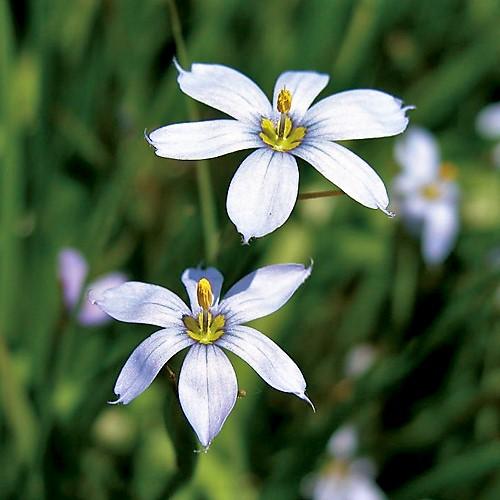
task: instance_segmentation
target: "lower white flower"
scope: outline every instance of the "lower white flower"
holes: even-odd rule
[[[244,359],[272,388],[294,394],[312,405],[305,393],[306,383],[300,369],[283,350],[260,332],[242,324],[270,314],[283,306],[310,274],[311,269],[298,264],[280,264],[261,268],[243,278],[228,290],[223,299],[219,300],[223,278],[216,268],[201,269],[188,268],[181,277],[190,299],[190,308],[174,293],[159,286],[136,282],[129,282],[103,292],[90,291],[90,300],[111,316],[122,321],[155,325],[162,328],[140,344],[131,355],[120,372],[114,391],[118,398],[114,403],[129,403],[147,388],[170,358],[183,349],[189,347],[179,376],[178,389],[181,406],[202,445],[207,448],[218,433],[235,404],[238,390],[235,372],[222,347]]]
[[[403,169],[402,173],[395,178],[394,189],[401,214],[411,230],[421,234],[422,253],[425,261],[429,264],[439,264],[449,255],[455,243],[459,228],[459,219],[458,208],[459,190],[455,181],[456,169],[451,163],[441,163],[439,149],[435,139],[431,133],[421,128],[411,128],[408,132],[395,146],[395,157]]]
[[[290,71],[281,74],[275,84],[272,104],[254,82],[239,72],[226,66],[210,64],[193,64],[190,71],[183,70],[174,60],[179,73],[178,82],[182,91],[191,97],[235,118],[168,125],[155,130],[146,137],[158,156],[183,160],[192,160],[214,158],[239,150],[257,149],[244,160],[231,181],[227,198],[227,213],[247,243],[251,237],[260,237],[270,233],[285,223],[294,207],[298,193],[299,174],[296,157],[303,159],[353,199],[367,207],[387,212],[389,201],[383,181],[365,161],[341,145],[337,141],[394,136],[404,131],[409,121],[405,114],[411,107],[403,107],[401,101],[381,91],[364,89],[347,91],[332,95],[312,105],[317,96],[328,85],[329,75],[306,71]]]

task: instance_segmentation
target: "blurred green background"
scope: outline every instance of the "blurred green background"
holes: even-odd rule
[[[323,96],[348,88],[379,88],[417,106],[410,122],[430,128],[440,140],[443,158],[459,166],[462,228],[455,251],[441,268],[428,269],[421,260],[418,243],[406,235],[398,222],[343,197],[300,201],[284,227],[244,248],[225,211],[225,198],[229,181],[245,152],[209,161],[219,225],[217,265],[226,276],[226,286],[264,263],[315,261],[313,274],[284,309],[255,325],[279,343],[302,368],[317,414],[295,397],[272,390],[244,363],[232,356],[241,388],[246,390],[207,454],[194,454],[195,441],[180,412],[164,373],[130,406],[109,407],[114,381],[128,354],[155,328],[114,322],[99,328],[83,328],[64,312],[57,275],[57,254],[65,245],[79,248],[90,262],[90,278],[120,268],[133,279],[161,284],[184,296],[179,277],[184,268],[204,263],[204,246],[194,165],[155,157],[142,132],[174,121],[189,121],[188,100],[178,89],[172,58],[176,53],[167,1],[103,0],[0,1],[0,499],[117,498],[150,499],[301,499],[303,477],[323,467],[327,439],[340,424],[353,421],[360,431],[360,453],[371,456],[378,465],[377,482],[391,499],[500,499],[500,331],[496,322],[500,308],[499,184],[490,157],[492,144],[477,137],[473,123],[481,107],[500,98],[500,2],[496,0],[301,0],[191,0],[178,5],[190,60],[227,64],[252,77],[270,96],[275,78],[286,69],[309,69],[328,73],[333,77]],[[348,143],[381,174],[387,185],[398,171],[392,155],[394,138]],[[345,376],[346,354],[356,345],[369,343],[378,352],[374,365],[360,377]],[[301,164],[301,192],[331,188],[327,181],[309,166]],[[220,114],[201,105],[197,109],[204,120]],[[183,354],[172,365],[178,371]]]

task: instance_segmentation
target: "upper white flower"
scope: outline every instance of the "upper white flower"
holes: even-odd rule
[[[500,140],[500,102],[490,104],[481,110],[476,119],[476,129],[480,135],[487,139]],[[493,149],[493,160],[496,167],[500,169],[500,143],[499,141]]]
[[[388,94],[374,90],[355,90],[342,92],[323,99],[311,107],[313,101],[329,82],[328,75],[313,72],[297,71],[286,72],[280,75],[275,85],[272,105],[256,84],[238,71],[221,65],[193,64],[190,71],[185,71],[174,61],[179,72],[178,82],[182,91],[193,98],[235,118],[168,125],[152,132],[146,139],[155,147],[157,156],[185,160],[207,159],[246,149],[258,149],[244,160],[231,181],[227,199],[227,209],[229,216],[247,243],[250,238],[263,236],[277,229],[288,219],[297,199],[299,174],[295,156],[305,160],[352,198],[367,207],[387,212],[389,201],[383,181],[365,161],[334,141],[392,136],[404,131],[408,122],[402,102]]]
[[[451,163],[441,163],[439,148],[435,139],[431,133],[421,128],[414,128],[410,129],[401,140],[396,143],[395,150],[395,156],[404,171],[395,178],[394,189],[398,197],[401,213],[411,229],[421,233],[422,253],[425,261],[430,264],[437,264],[443,261],[450,253],[455,243],[459,227],[459,219],[458,208],[459,190],[455,181],[456,169]]]
[[[298,264],[280,264],[261,268],[243,278],[230,288],[223,299],[219,300],[224,276],[215,268],[201,269],[190,268],[183,273],[182,280],[190,300],[190,308],[174,293],[159,286],[132,281],[105,291],[90,291],[90,300],[115,319],[128,322],[156,325],[162,328],[140,344],[131,355],[120,372],[114,390],[118,398],[115,403],[127,404],[144,391],[171,357],[183,349],[189,347],[179,376],[178,389],[181,407],[205,449],[218,433],[236,401],[238,390],[235,372],[222,347],[244,359],[269,385],[278,390],[295,394],[312,405],[305,393],[306,383],[298,367],[282,349],[257,330],[241,324],[270,314],[283,306],[310,274],[311,269]]]

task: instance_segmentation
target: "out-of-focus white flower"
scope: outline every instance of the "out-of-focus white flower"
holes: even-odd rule
[[[223,299],[219,301],[223,280],[222,274],[214,268],[202,269],[188,268],[181,277],[190,300],[190,308],[174,293],[159,286],[131,281],[106,291],[90,290],[90,300],[112,317],[121,321],[154,325],[163,328],[142,342],[131,355],[120,372],[114,391],[118,398],[114,403],[129,403],[147,388],[170,358],[183,349],[189,347],[179,377],[178,390],[181,407],[203,446],[207,448],[218,433],[235,404],[238,390],[235,372],[222,347],[244,359],[272,388],[294,394],[312,405],[305,393],[306,383],[300,369],[283,350],[260,332],[242,324],[268,315],[282,307],[310,274],[311,269],[298,264],[280,264],[261,268],[243,278],[230,288]]]
[[[356,428],[352,425],[345,425],[337,430],[330,438],[327,448],[331,456],[347,460],[352,459],[357,451],[358,445],[358,434]]]
[[[368,459],[361,459],[353,460],[358,444],[358,437],[356,428],[351,425],[347,425],[337,430],[329,440],[327,448],[332,458],[319,474],[310,478],[305,485],[306,494],[316,500],[383,500],[387,498],[374,481],[373,476],[375,472],[374,464]]]
[[[373,345],[365,343],[356,345],[348,352],[345,361],[345,366],[344,371],[346,376],[351,378],[360,376],[372,366],[376,358],[377,354],[375,347]]]
[[[478,115],[476,121],[476,128],[479,134],[486,139],[495,140],[500,140],[500,101],[486,106]],[[494,146],[492,155],[494,163],[497,168],[500,168],[500,142]]]
[[[77,306],[88,271],[88,266],[86,260],[80,252],[73,248],[65,248],[58,254],[58,275],[61,285],[64,304],[70,311]],[[95,326],[103,324],[110,320],[109,316],[105,314],[102,310],[88,301],[85,292],[85,296],[77,315],[77,320],[81,325],[88,326]],[[118,272],[113,272],[100,277],[92,282],[87,289],[104,290],[115,287],[125,282],[127,278],[125,274]]]
[[[421,128],[411,128],[405,136],[395,144],[395,156],[402,168],[402,173],[397,176],[394,183],[394,189],[401,214],[410,229],[420,235],[423,258],[429,264],[439,264],[449,255],[455,243],[459,228],[459,219],[458,208],[459,190],[455,181],[456,173],[456,168],[448,163],[441,163],[439,149],[435,139],[431,133]]]
[[[221,65],[193,64],[190,71],[184,70],[174,61],[179,73],[178,82],[182,91],[191,97],[231,116],[234,120],[229,119],[167,125],[154,131],[145,138],[155,147],[158,156],[183,160],[215,158],[239,150],[256,149],[240,166],[233,178],[228,191],[227,208],[229,216],[247,243],[251,237],[261,237],[277,229],[288,219],[297,199],[299,175],[295,156],[305,160],[352,198],[367,207],[387,212],[389,201],[383,181],[368,164],[335,141],[393,136],[405,130],[408,120],[404,113],[412,107],[403,107],[400,100],[377,90],[355,90],[342,92],[323,99],[311,107],[314,100],[329,82],[329,75],[304,71],[285,72],[276,80],[272,105],[258,86],[251,80],[236,70]]]

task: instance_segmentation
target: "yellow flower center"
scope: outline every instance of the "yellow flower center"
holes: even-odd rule
[[[277,101],[277,108],[280,113],[280,117],[277,122],[264,117],[261,122],[261,132],[258,134],[265,144],[277,151],[284,152],[292,150],[299,146],[306,133],[306,127],[294,127],[291,119],[288,113],[290,112],[292,101],[292,95],[290,91],[284,88],[279,93]]]
[[[188,315],[184,315],[182,319],[188,336],[197,341],[203,344],[211,344],[224,334],[225,319],[223,315],[218,315],[214,317],[210,311],[213,301],[213,295],[211,285],[208,279],[203,278],[198,281],[197,288],[197,299],[202,311],[195,317]]]
[[[421,191],[423,197],[429,200],[434,200],[440,197],[441,193],[441,191],[438,185],[434,183],[433,184],[429,184],[423,187]]]

